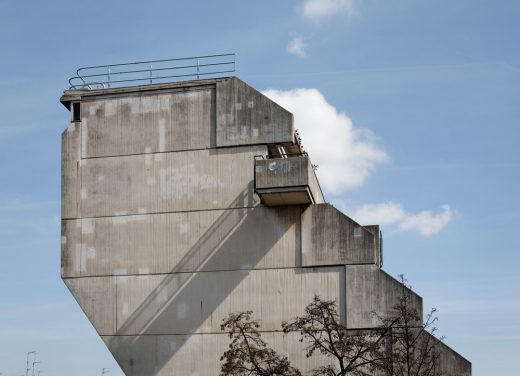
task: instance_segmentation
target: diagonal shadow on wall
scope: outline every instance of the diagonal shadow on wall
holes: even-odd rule
[[[165,364],[183,346],[162,346],[159,353],[157,335],[182,334],[211,330],[213,312],[240,283],[283,235],[275,221],[266,229],[263,225],[265,212],[269,211],[281,220],[286,220],[289,211],[286,207],[278,209],[261,207],[254,208],[252,181],[248,186],[210,227],[166,276],[149,276],[158,280],[146,298],[118,328],[116,336],[105,337],[105,341],[127,376],[144,376],[153,375],[160,371]],[[228,270],[236,268],[237,270],[220,273],[209,272],[217,270],[226,270],[226,265]],[[242,263],[239,267],[229,267],[238,260]],[[300,216],[296,215],[294,224],[299,226]],[[187,268],[200,273],[186,273]],[[122,283],[127,277],[118,277]],[[299,247],[298,239],[294,246]],[[299,254],[297,248],[294,253]]]

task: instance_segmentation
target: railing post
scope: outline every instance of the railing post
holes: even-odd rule
[[[198,79],[200,78],[199,71],[200,73],[199,68],[199,57],[197,57],[197,79]]]
[[[107,73],[108,79],[108,87],[110,87],[110,66],[107,66],[108,74]]]
[[[152,64],[149,65],[150,79],[150,83],[151,85],[153,81],[152,76],[153,78],[152,68]]]

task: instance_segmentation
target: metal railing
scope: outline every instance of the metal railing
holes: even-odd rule
[[[145,81],[149,84],[175,80],[173,79],[192,77],[198,79],[202,76],[216,75],[235,72],[236,64],[236,58],[234,53],[228,54],[211,55],[159,60],[134,62],[128,63],[104,65],[84,67],[77,69],[76,76],[69,78],[70,89],[94,89],[125,86],[130,83],[142,82]]]
[[[383,238],[382,231],[380,231],[379,234],[379,245],[380,259],[380,263],[379,267],[382,268],[383,266]]]
[[[308,156],[307,152],[301,152],[297,153],[293,153],[277,154],[257,155],[254,156],[254,160],[261,159],[276,159],[292,157],[308,157]]]

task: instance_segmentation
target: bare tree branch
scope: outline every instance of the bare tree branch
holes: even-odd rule
[[[248,311],[235,314],[231,314],[222,324],[221,329],[227,331],[231,342],[227,351],[225,351],[221,358],[221,376],[242,376],[246,375],[257,376],[301,376],[301,372],[297,369],[291,366],[289,360],[285,357],[278,354],[267,346],[266,342],[261,337],[258,321],[252,320],[252,311]]]

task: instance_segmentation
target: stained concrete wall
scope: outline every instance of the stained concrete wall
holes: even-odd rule
[[[316,293],[326,300],[337,300],[343,307],[345,294],[344,277],[345,270],[342,266],[333,268],[284,268],[253,270],[248,269],[228,271],[110,276],[102,277],[89,277],[65,279],[67,285],[74,295],[79,297],[78,301],[100,335],[154,335],[221,332],[220,323],[232,312],[253,310],[256,318],[261,319],[263,330],[272,331],[281,330],[281,323],[303,313],[304,308]]]
[[[291,143],[294,139],[292,115],[237,79],[233,78],[194,85],[149,88],[97,90],[93,92],[67,93],[62,100],[81,101],[82,122],[72,124],[63,134],[62,278],[94,326],[125,371],[130,374],[136,369],[144,376],[181,369],[200,356],[200,343],[191,339],[203,338],[215,354],[205,367],[199,362],[183,374],[216,374],[221,348],[226,348],[227,337],[221,333],[220,323],[229,313],[251,309],[262,322],[265,332],[280,331],[281,322],[299,315],[316,294],[345,306],[345,269],[340,266],[329,268],[301,268],[301,206],[272,208],[262,207],[253,192],[254,169],[253,156],[267,154],[269,143]],[[273,336],[283,344],[286,336],[280,333]],[[172,345],[171,338],[184,338],[177,345]]]
[[[466,359],[445,344],[441,342],[439,344],[438,350],[440,354],[439,363],[439,370],[441,375],[471,376],[472,368],[472,364]]]
[[[69,199],[78,200],[76,204],[81,217],[123,216],[137,214],[141,214],[248,207],[256,205],[258,201],[249,188],[253,181],[252,159],[254,155],[266,153],[266,146],[201,150],[181,152],[161,153],[145,153],[138,155],[85,159],[81,159],[81,167],[77,178],[81,181],[81,187],[75,195],[71,194]]]
[[[127,275],[159,274],[178,272],[279,268],[292,268],[300,266],[300,221],[301,209],[297,207],[286,207],[270,208],[260,207],[223,210],[197,211],[105,217],[64,220],[62,226],[63,257],[62,270],[62,277],[96,276],[129,274]]]
[[[310,160],[307,155],[294,157],[265,159],[257,159],[255,165],[255,190],[265,192],[277,192],[277,190],[286,190],[289,188],[302,188],[310,195],[309,199],[309,203],[324,203],[325,201]]]
[[[379,247],[379,236],[355,222],[347,216],[329,204],[312,205],[305,209],[302,215],[302,265],[307,266],[344,264],[348,265],[359,264],[370,264],[379,265],[380,258]]]
[[[295,139],[292,114],[234,76],[229,79],[217,80],[217,130],[216,143],[218,147],[227,146],[261,144],[274,144],[293,143]]]
[[[79,172],[79,163],[81,158],[80,151],[81,132],[79,123],[71,123],[62,134],[62,157],[61,161],[62,167],[62,173],[61,212],[62,218],[77,218],[78,214],[80,185]]]
[[[127,376],[137,376],[153,374],[170,375],[186,375],[213,376],[219,374],[221,356],[229,347],[229,337],[225,334],[193,334],[189,335],[172,335],[130,336],[126,337],[118,336],[102,336],[103,340],[112,351],[120,366]],[[275,350],[288,357],[293,365],[297,365],[305,374],[312,369],[329,364],[330,360],[319,353],[309,359],[305,355],[305,344],[299,342],[299,333],[264,332],[262,338]]]
[[[115,94],[89,97],[82,102],[82,137],[85,147],[82,155],[87,158],[177,151],[209,148],[215,146],[215,85],[209,85],[192,88],[185,90],[180,89],[163,92],[135,93],[130,95],[126,94]]]
[[[374,265],[346,265],[346,308],[347,306],[346,318],[347,328],[353,329],[362,328],[371,328],[379,326],[381,321],[371,312],[377,312],[380,316],[385,317],[393,316],[395,314],[394,307],[398,302],[403,293],[409,294],[410,302],[410,307],[416,310],[419,316],[423,317],[422,298],[410,290],[405,288],[402,284]]]
[[[350,328],[366,328],[375,325],[368,314],[372,309],[387,314],[395,302],[399,284],[379,269],[377,229],[362,227],[329,205],[264,207],[254,193],[254,155],[267,155],[269,144],[289,144],[295,139],[291,114],[235,77],[188,82],[90,91],[67,91],[61,100],[66,105],[78,100],[83,108],[81,122],[73,123],[62,133],[62,278],[95,328],[127,375],[189,374],[212,375],[218,373],[220,356],[227,347],[229,339],[220,329],[221,320],[233,311],[252,310],[261,322],[265,338],[303,371],[328,363],[318,356],[307,360],[296,333],[279,333],[281,322],[301,314],[315,294],[337,302],[342,322]],[[308,161],[303,175],[313,192],[322,192]],[[421,309],[422,300],[417,296],[413,302]]]

